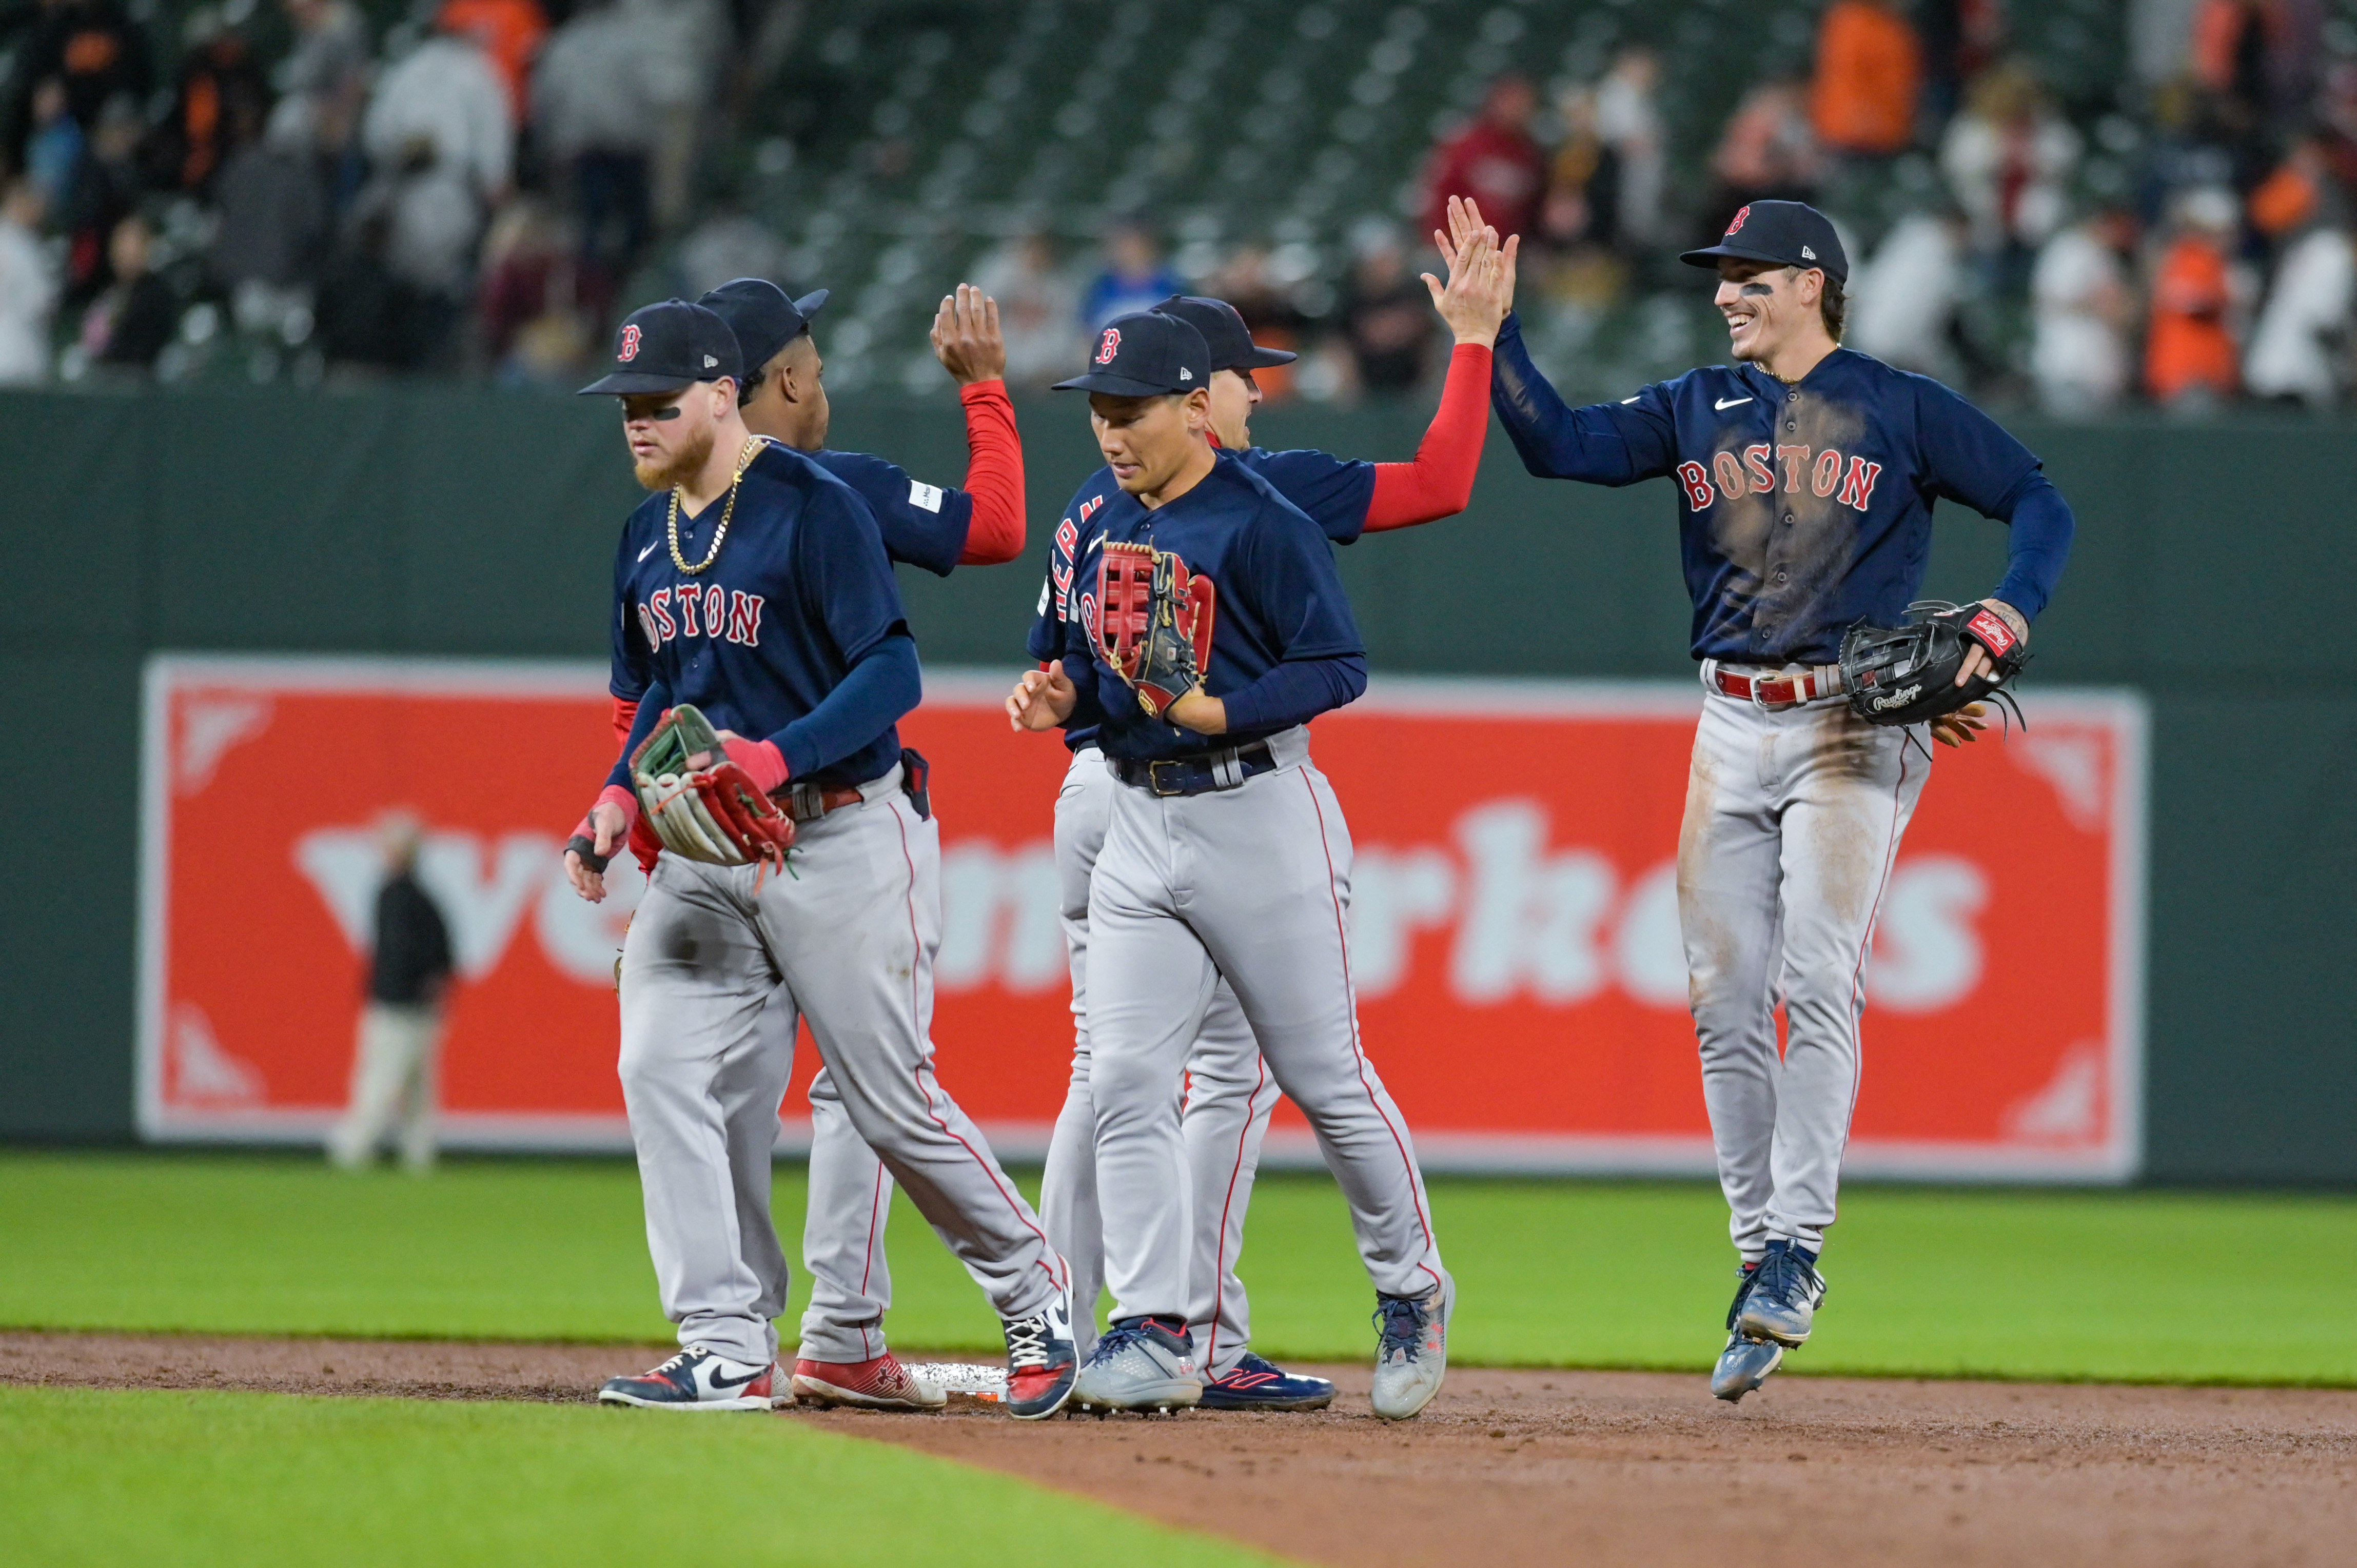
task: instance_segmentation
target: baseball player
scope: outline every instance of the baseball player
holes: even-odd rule
[[[1447,281],[1426,278],[1437,308],[1457,338],[1439,407],[1413,462],[1372,464],[1306,450],[1272,453],[1250,444],[1249,418],[1261,395],[1252,371],[1292,360],[1293,354],[1255,345],[1234,307],[1220,300],[1175,295],[1156,307],[1199,328],[1211,352],[1210,423],[1214,446],[1235,453],[1337,542],[1456,514],[1468,503],[1486,433],[1491,349],[1506,307],[1502,265],[1476,242],[1453,258]],[[1245,1215],[1269,1117],[1279,1096],[1230,985],[1220,981],[1187,1062],[1188,1094],[1182,1122],[1195,1202],[1189,1316],[1194,1358],[1207,1381],[1200,1403],[1215,1409],[1307,1410],[1331,1402],[1329,1380],[1286,1372],[1250,1351],[1248,1297],[1236,1273]],[[1072,1078],[1048,1153],[1040,1208],[1051,1239],[1073,1268],[1076,1302],[1094,1302],[1103,1279],[1103,1241],[1096,1194],[1086,1000],[1089,888],[1116,789],[1098,745],[1095,704],[1082,702],[1064,733],[1073,757],[1058,801],[1056,846],[1073,986],[1076,1045]],[[1072,605],[1079,508],[1115,487],[1109,468],[1084,481],[1057,534],[1031,647],[1035,657],[1052,657]],[[1074,1326],[1083,1358],[1094,1345],[1093,1314],[1081,1308]]]
[[[1338,802],[1309,758],[1306,723],[1362,692],[1366,660],[1323,532],[1247,462],[1211,445],[1211,350],[1195,326],[1152,311],[1120,317],[1103,329],[1089,373],[1058,386],[1085,392],[1114,483],[1076,508],[1077,607],[1045,670],[1028,672],[1007,703],[1018,728],[1070,725],[1086,693],[1100,714],[1097,737],[1114,788],[1088,888],[1086,1020],[1097,1195],[1114,1319],[1084,1364],[1074,1397],[1100,1409],[1192,1407],[1204,1392],[1190,1337],[1194,1187],[1179,1117],[1178,1079],[1223,977],[1277,1086],[1305,1112],[1351,1204],[1361,1254],[1378,1290],[1374,1411],[1387,1419],[1415,1416],[1438,1390],[1454,1287],[1442,1264],[1408,1131],[1359,1041],[1346,925],[1351,847]],[[1164,672],[1161,691],[1099,647],[1103,563],[1150,560],[1161,622],[1174,575],[1189,607],[1183,671]]]
[[[1854,624],[1896,624],[1919,593],[1935,500],[1948,498],[2010,526],[2007,571],[1969,620],[1958,688],[2022,647],[2061,573],[2074,528],[2070,510],[2030,451],[1949,388],[1840,347],[1847,261],[1831,221],[1804,203],[1760,200],[1737,212],[1721,242],[1681,258],[1715,270],[1734,364],[1697,369],[1616,403],[1570,409],[1534,368],[1512,315],[1497,340],[1492,403],[1529,473],[1616,487],[1663,476],[1677,483],[1684,572],[1695,607],[1692,648],[1707,696],[1695,746],[1677,859],[1680,918],[1709,1120],[1741,1272],[1712,1391],[1729,1402],[1758,1387],[1808,1335],[1825,1286],[1818,1266],[1859,1083],[1863,982],[1878,903],[1932,757],[1926,735],[1950,745],[1972,739],[1983,710],[1969,705],[1925,724],[1881,728],[1853,714],[1840,687],[1840,642]],[[1454,242],[1482,231],[1479,210],[1466,204],[1451,213]],[[1775,1006],[1782,1001],[1788,1037],[1780,1060]]]
[[[740,347],[725,321],[705,307],[673,300],[634,312],[619,331],[613,371],[584,392],[619,395],[639,479],[655,493],[631,515],[617,554],[613,693],[638,705],[628,748],[566,851],[567,875],[584,898],[603,897],[602,865],[629,836],[640,808],[630,757],[689,703],[723,728],[689,766],[743,778],[798,826],[782,861],[720,865],[667,851],[659,857],[623,948],[620,1076],[645,1192],[650,1243],[665,1314],[678,1324],[682,1352],[644,1375],[608,1381],[601,1402],[682,1409],[751,1409],[785,1402],[773,1319],[786,1300],[786,1267],[767,1212],[778,1107],[790,1075],[792,1033],[762,1024],[781,986],[812,1031],[848,1118],[995,1303],[1007,1335],[1010,1412],[1039,1419],[1061,1407],[1074,1382],[1067,1273],[1035,1217],[931,1069],[931,965],[939,937],[939,838],[921,789],[908,780],[894,725],[920,695],[917,658],[874,516],[856,492],[802,453],[751,435],[737,409]]]
[[[1020,555],[1025,537],[1024,473],[1019,436],[1004,381],[1005,351],[995,300],[963,284],[941,304],[932,335],[936,353],[959,385],[971,453],[964,488],[937,487],[917,479],[882,457],[826,448],[830,413],[811,320],[829,295],[822,289],[795,301],[767,279],[744,278],[723,285],[698,300],[729,324],[748,368],[739,410],[750,432],[802,451],[860,494],[875,515],[888,558],[945,575],[961,564],[997,564]],[[803,1260],[813,1280],[791,1385],[800,1401],[901,1410],[935,1409],[946,1403],[943,1391],[909,1373],[886,1346],[882,1322],[892,1294],[884,1240],[891,1197],[890,1175],[846,1116],[832,1073],[823,1067],[808,1087],[813,1121]],[[761,1026],[791,1037],[796,1015],[788,986],[780,988]]]

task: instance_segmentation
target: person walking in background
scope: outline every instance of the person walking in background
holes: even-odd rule
[[[436,1062],[453,961],[448,931],[442,914],[414,875],[423,827],[406,812],[393,812],[379,825],[387,875],[376,896],[372,925],[374,936],[367,997],[358,1029],[348,1112],[328,1137],[328,1156],[339,1166],[356,1169],[368,1164],[398,1119],[402,1163],[414,1173],[431,1169],[436,1155]]]
[[[1835,153],[1885,156],[1903,151],[1912,141],[1921,72],[1921,52],[1914,30],[1888,0],[1837,0],[1823,13],[1817,41],[1816,69],[1810,97],[1811,120],[1819,144]]]
[[[2236,203],[2229,190],[2204,186],[2184,193],[2177,202],[2178,232],[2162,257],[2153,285],[2145,370],[2147,390],[2155,402],[2186,412],[2200,412],[2234,395],[2238,389],[2237,344],[2232,318],[2241,292],[2230,257],[2237,223]]]
[[[1509,72],[1491,81],[1479,119],[1434,149],[1425,187],[1425,230],[1446,229],[1448,199],[1456,197],[1478,199],[1502,237],[1535,232],[1547,181],[1547,158],[1529,130],[1539,106],[1538,93],[1527,77]]]

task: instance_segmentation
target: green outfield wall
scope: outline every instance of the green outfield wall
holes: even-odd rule
[[[394,386],[361,392],[0,397],[1,537],[15,583],[0,628],[13,744],[7,893],[0,900],[0,1138],[117,1141],[131,1138],[139,666],[149,651],[358,651],[602,658],[614,531],[633,496],[609,406],[589,401]],[[2357,768],[2357,688],[2343,675],[2357,568],[2357,426],[2292,421],[2018,427],[2078,510],[2079,542],[2060,596],[2039,626],[2034,681],[2137,686],[2153,702],[2147,1173],[2163,1182],[2357,1183],[2357,958],[2349,951],[2357,841],[2343,813]],[[1531,480],[1497,432],[1465,518],[1340,553],[1379,671],[1665,677],[1691,671],[1668,483],[1612,491]],[[1055,509],[1094,462],[1081,405],[1051,398],[1023,404],[1034,535],[1027,564],[941,580],[903,569],[903,590],[929,660],[1017,666]],[[963,429],[946,388],[938,399],[840,406],[834,444],[884,452],[936,483],[963,474]],[[1261,439],[1383,458],[1412,455],[1424,412],[1301,409],[1265,413]],[[2004,531],[1959,508],[1942,508],[1927,591],[1960,599],[1986,592],[2000,573]]]

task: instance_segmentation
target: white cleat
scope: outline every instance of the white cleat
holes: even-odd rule
[[[1374,1320],[1381,1333],[1372,1395],[1373,1412],[1382,1419],[1398,1421],[1415,1417],[1439,1391],[1446,1374],[1448,1325],[1453,1310],[1454,1285],[1452,1278],[1419,1298],[1379,1294]]]

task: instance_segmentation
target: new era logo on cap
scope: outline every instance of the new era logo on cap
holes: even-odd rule
[[[703,356],[703,364],[705,369],[712,369],[718,366],[719,360],[715,357],[707,353]]]

